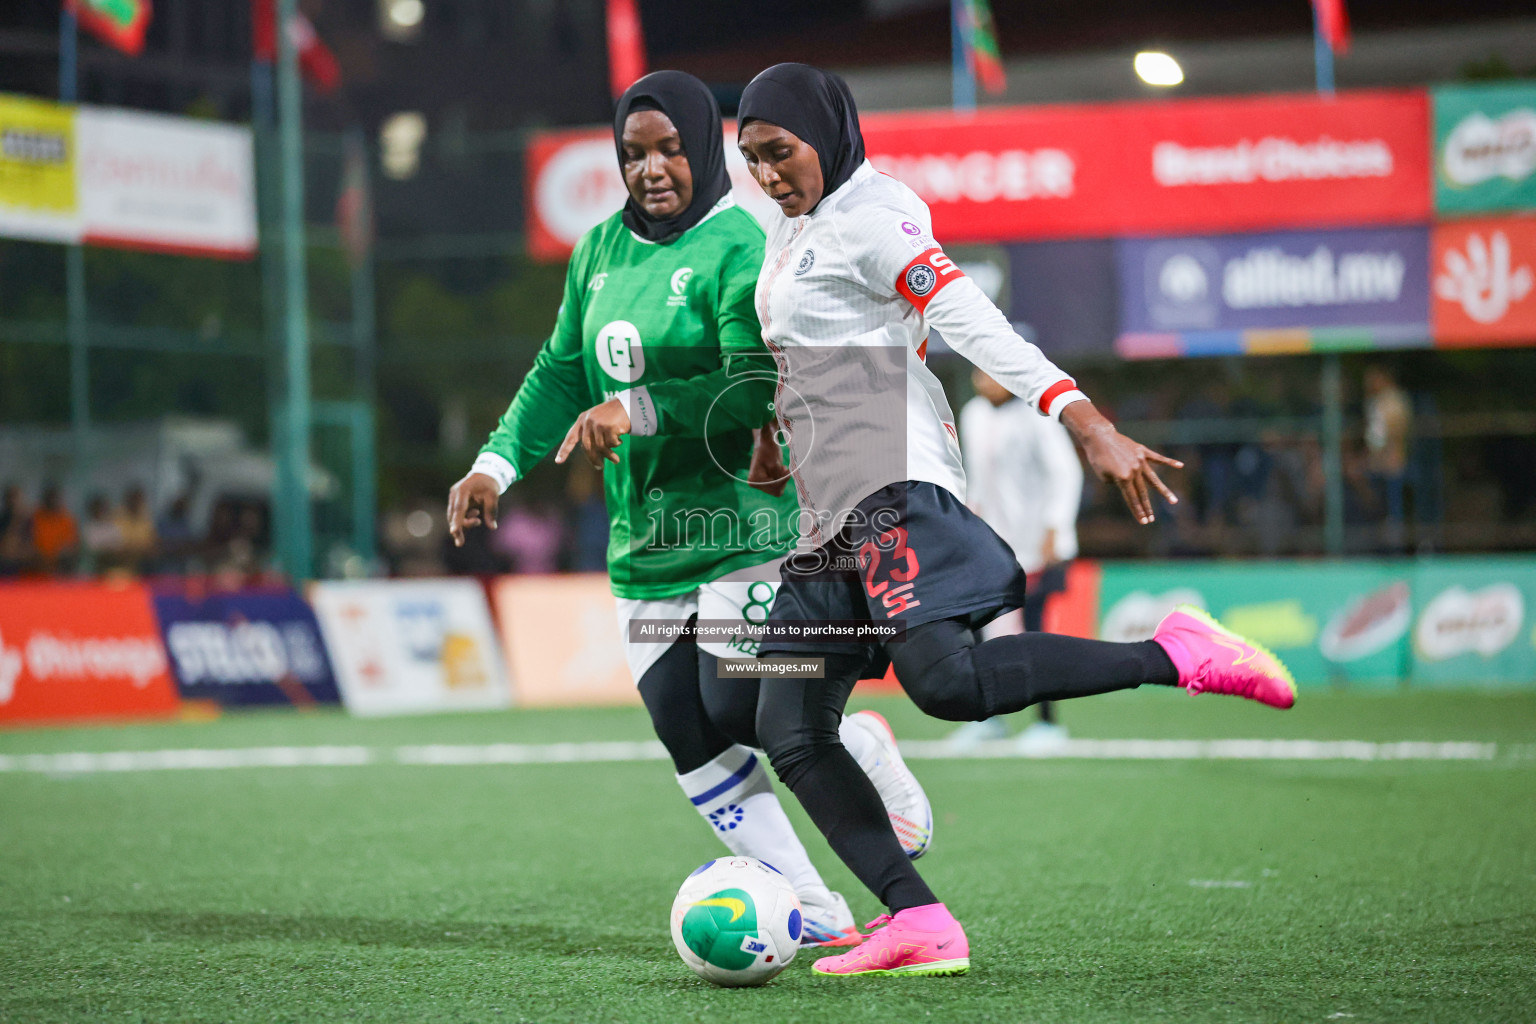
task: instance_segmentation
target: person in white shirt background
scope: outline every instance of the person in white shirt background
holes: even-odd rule
[[[962,408],[959,422],[962,456],[968,489],[967,504],[1010,545],[1028,580],[1024,607],[1007,612],[981,629],[982,639],[1043,630],[1045,607],[1050,596],[1065,590],[1067,565],[1078,553],[1076,525],[1085,476],[1069,432],[1057,420],[1043,416],[979,368],[974,370],[971,379],[977,394]],[[1046,750],[1067,740],[1067,730],[1056,721],[1055,701],[1042,701],[1035,705],[1039,718],[1020,734],[1019,747],[1026,751]],[[950,735],[951,743],[961,748],[1009,736],[1010,729],[1004,716],[964,724]]]

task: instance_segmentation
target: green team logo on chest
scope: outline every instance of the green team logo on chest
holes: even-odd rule
[[[596,360],[604,372],[611,378],[622,383],[633,384],[641,378],[645,371],[645,358],[642,340],[638,328],[631,322],[624,320],[614,320],[605,325],[597,332],[594,342]]]

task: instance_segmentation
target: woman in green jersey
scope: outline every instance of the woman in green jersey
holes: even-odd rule
[[[859,935],[845,901],[822,882],[781,809],[762,761],[752,750],[732,742],[709,716],[756,711],[756,680],[719,680],[716,656],[754,656],[756,642],[658,642],[630,633],[631,620],[763,620],[775,594],[778,560],[794,546],[798,508],[793,496],[752,487],[754,440],[771,419],[776,372],[762,339],[753,301],[764,245],[764,230],[730,196],[719,109],[704,83],[682,72],[662,71],[638,80],[619,100],[614,126],[617,155],[629,195],[625,208],[587,233],[574,247],[556,327],[470,471],[450,493],[448,519],[456,544],[468,526],[495,527],[498,496],[558,443],[561,462],[580,444],[603,473],[611,527],[607,562],[627,658],[656,731],[672,757],[683,792],[733,852],[768,862],[789,876],[802,900],[806,944],[849,944]],[[882,719],[867,713],[845,718],[841,733],[921,853],[931,819],[921,789],[903,765]]]

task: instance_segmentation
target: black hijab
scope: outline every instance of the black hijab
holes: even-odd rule
[[[624,225],[644,239],[658,243],[670,241],[702,220],[731,188],[725,164],[721,114],[717,102],[703,81],[681,71],[665,70],[646,75],[630,86],[618,100],[614,122],[614,139],[622,174],[624,159],[622,138],[627,116],[638,110],[655,109],[665,114],[677,129],[693,179],[693,197],[688,207],[672,218],[658,219],[647,213],[632,196],[627,199],[622,216]]]
[[[788,130],[816,150],[824,181],[824,198],[848,181],[865,160],[865,151],[854,99],[841,76],[799,63],[781,63],[759,73],[744,89],[738,113],[740,127],[753,120],[760,120]]]

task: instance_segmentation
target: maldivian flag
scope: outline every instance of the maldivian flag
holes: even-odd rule
[[[964,36],[967,60],[973,77],[979,81],[988,93],[996,95],[1005,91],[1006,82],[997,41],[994,23],[988,0],[962,0],[966,25]]]
[[[64,8],[75,17],[79,25],[91,32],[103,41],[131,56],[138,56],[143,49],[146,30],[152,14],[150,0],[64,0]]]
[[[1311,0],[1315,11],[1317,29],[1331,50],[1336,54],[1346,54],[1350,47],[1351,35],[1345,0]]]

